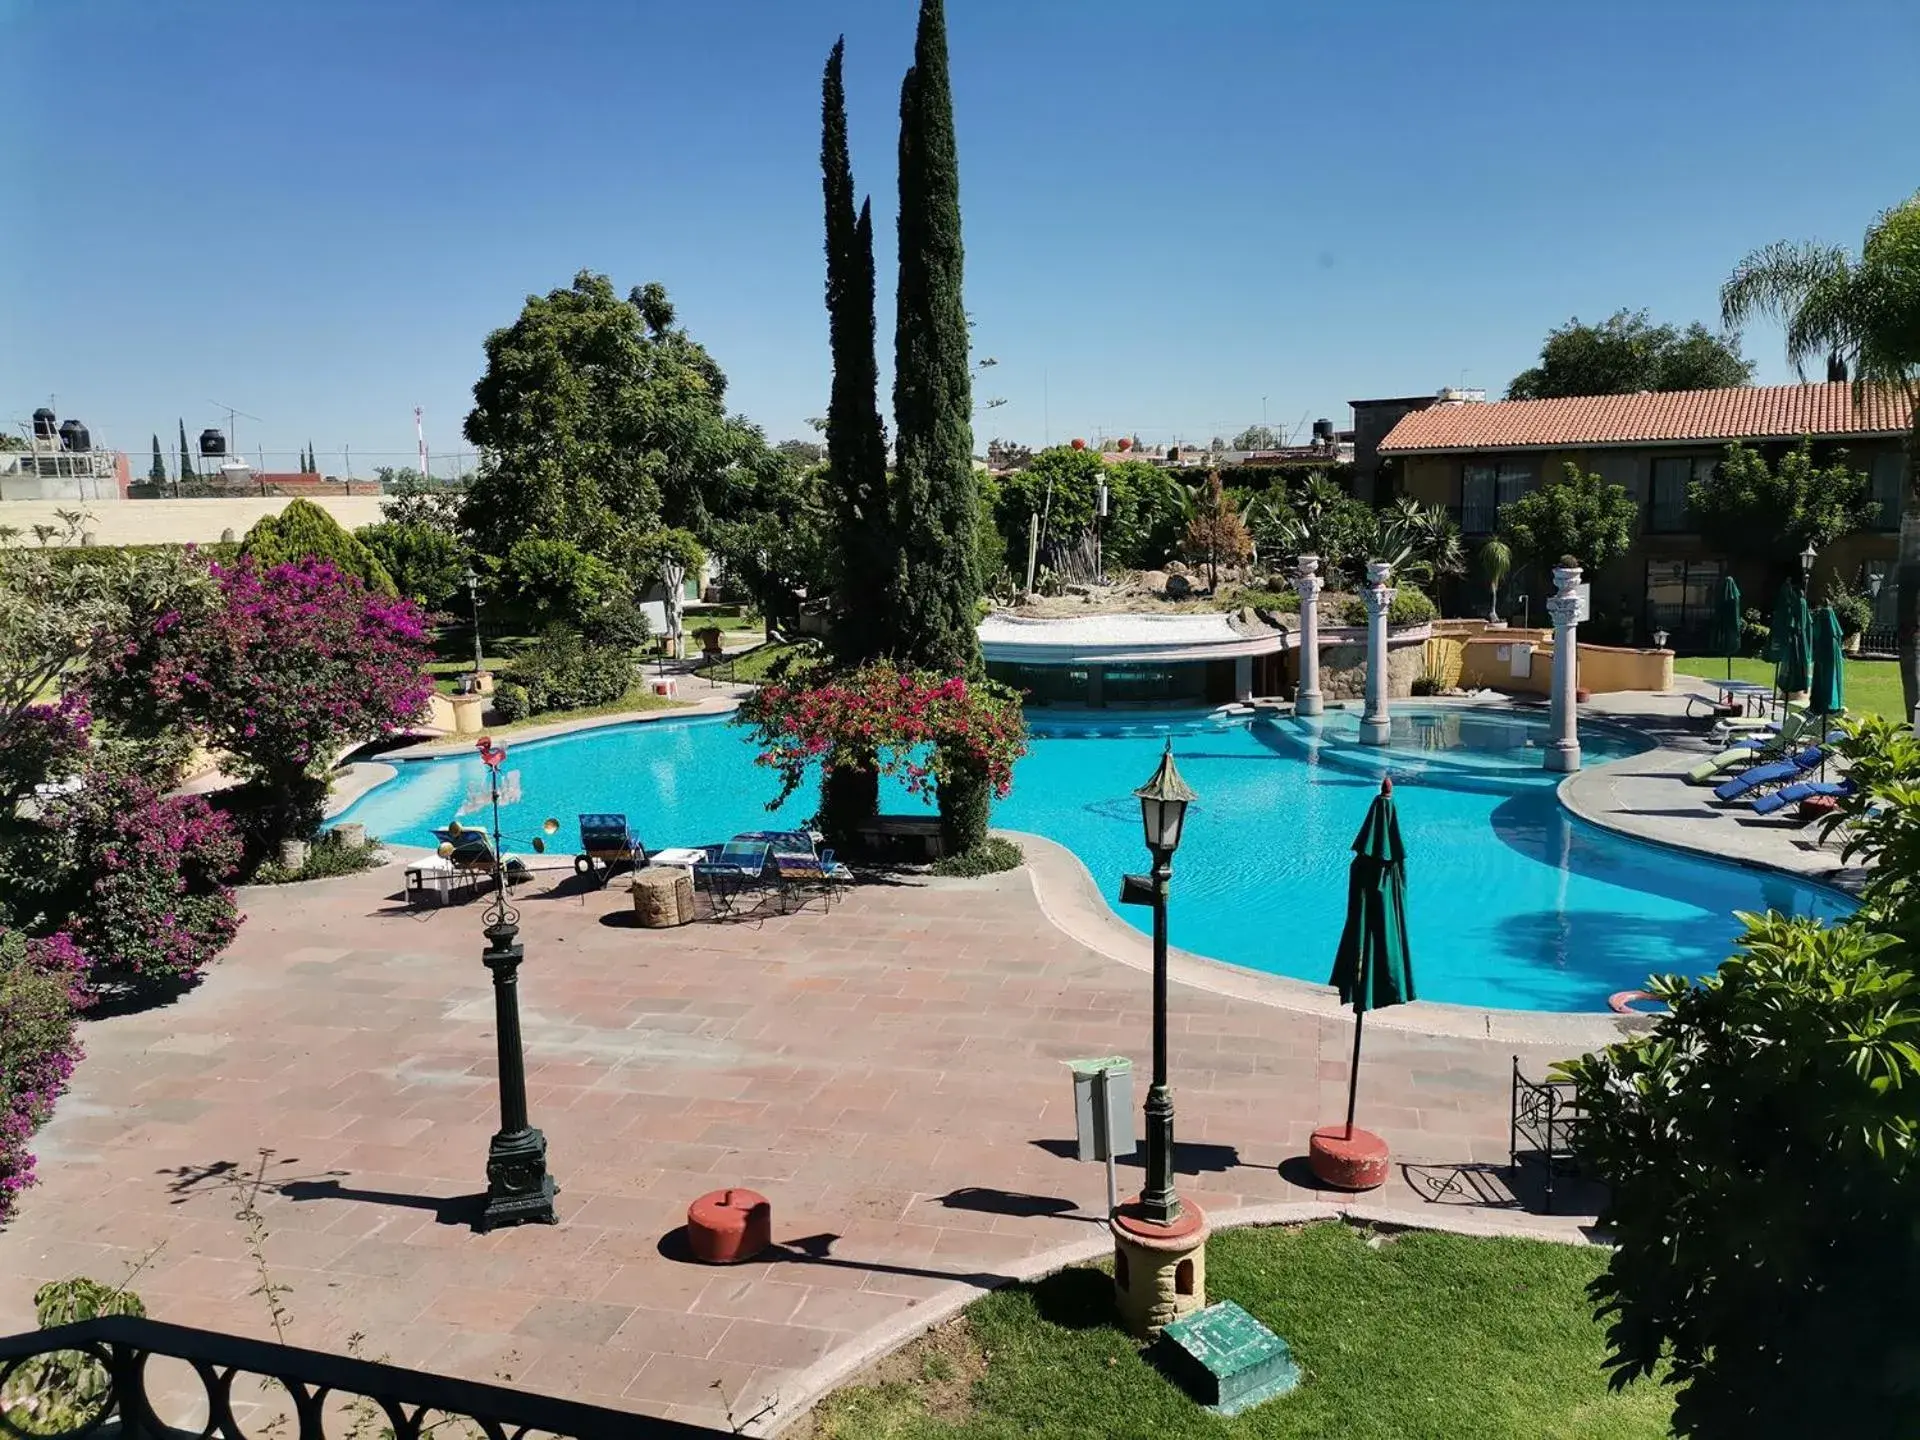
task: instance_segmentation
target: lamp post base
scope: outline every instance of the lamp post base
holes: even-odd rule
[[[1190,1200],[1182,1201],[1180,1217],[1171,1225],[1160,1226],[1146,1219],[1137,1196],[1119,1206],[1108,1223],[1114,1242],[1114,1281],[1116,1306],[1124,1326],[1142,1340],[1156,1338],[1164,1327],[1205,1307],[1205,1243],[1211,1230],[1201,1209]]]
[[[531,1223],[557,1224],[555,1201],[557,1187],[546,1167],[546,1142],[542,1132],[530,1127],[516,1132],[497,1132],[491,1142],[487,1164],[488,1185],[485,1205],[476,1226],[482,1233],[504,1225]]]

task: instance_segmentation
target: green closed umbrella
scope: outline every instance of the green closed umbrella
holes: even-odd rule
[[[1348,1139],[1352,1138],[1364,1012],[1416,999],[1406,930],[1405,853],[1392,794],[1392,779],[1385,779],[1353,844],[1354,858],[1350,866],[1347,916],[1329,983],[1337,988],[1342,1002],[1355,1008],[1355,1030],[1346,1127]]]
[[[1810,613],[1804,593],[1789,582],[1783,586],[1776,600],[1767,654],[1776,666],[1776,687],[1783,697],[1809,689],[1812,662]]]
[[[1810,710],[1825,717],[1844,711],[1844,657],[1840,624],[1833,606],[1824,606],[1812,614],[1811,635],[1811,679],[1808,704]]]
[[[1732,660],[1739,650],[1744,630],[1740,590],[1732,576],[1727,574],[1723,578],[1713,614],[1713,644],[1726,656],[1726,674],[1728,679],[1732,679]]]

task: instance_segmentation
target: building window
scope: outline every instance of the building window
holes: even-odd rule
[[[1881,531],[1897,531],[1900,524],[1905,476],[1905,456],[1901,450],[1889,450],[1874,456],[1871,471],[1871,497],[1879,509],[1874,528]]]
[[[1465,535],[1490,535],[1497,528],[1499,508],[1516,500],[1531,487],[1533,472],[1531,466],[1520,462],[1504,461],[1485,465],[1467,464],[1463,470],[1462,487],[1461,530]]]
[[[1647,631],[1667,630],[1670,645],[1700,650],[1710,643],[1714,611],[1726,567],[1718,560],[1662,560],[1648,562],[1646,595]]]
[[[1711,457],[1661,457],[1653,460],[1651,467],[1651,499],[1647,528],[1654,533],[1671,533],[1688,531],[1693,527],[1689,512],[1688,491],[1690,485],[1710,479],[1717,461]]]

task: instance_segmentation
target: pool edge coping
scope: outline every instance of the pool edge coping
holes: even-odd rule
[[[1370,1012],[1370,1026],[1404,1033],[1525,1045],[1579,1045],[1590,1050],[1647,1030],[1649,1018],[1604,1012],[1525,1010],[1421,1000]],[[995,833],[1020,843],[1026,855],[1028,879],[1043,915],[1062,933],[1107,959],[1144,973],[1152,970],[1151,952],[1146,938],[1111,910],[1086,864],[1070,848],[1031,832],[996,829]],[[1169,979],[1185,987],[1345,1024],[1352,1014],[1329,987],[1290,977],[1260,971],[1176,947],[1169,947]]]

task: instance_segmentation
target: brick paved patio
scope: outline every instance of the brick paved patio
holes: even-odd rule
[[[1097,1237],[1103,1174],[1063,1156],[1074,1129],[1065,1058],[1125,1051],[1144,1072],[1149,1038],[1146,977],[1073,941],[1046,920],[1023,873],[970,882],[864,886],[831,911],[648,932],[625,924],[625,891],[532,893],[523,902],[523,992],[531,1105],[562,1188],[562,1225],[478,1236],[462,1224],[496,1120],[491,1000],[475,905],[411,916],[396,903],[398,868],[245,897],[248,924],[202,988],[172,1007],[87,1026],[88,1059],[37,1145],[43,1177],[0,1242],[0,1334],[30,1326],[34,1285],[80,1272],[111,1281],[158,1245],[134,1284],[157,1317],[229,1331],[272,1334],[235,1184],[268,1152],[258,1203],[268,1272],[289,1290],[290,1342],[342,1351],[356,1332],[367,1356],[708,1423],[780,1419],[805,1400],[800,1373],[967,1286],[985,1285],[1061,1245]],[[1350,1031],[1347,1024],[1175,985],[1172,1029],[1183,1191],[1211,1210],[1320,1197],[1294,1183],[1310,1129],[1343,1111]],[[1369,1030],[1362,1115],[1414,1169],[1365,1204],[1441,1211],[1426,1192],[1460,1165],[1504,1163],[1510,1045]],[[693,1195],[737,1181],[773,1197],[778,1258],[723,1272],[682,1263],[668,1242]],[[1541,1230],[1573,1231],[1575,1219],[1540,1220]],[[1475,1171],[1468,1193],[1501,1187]],[[1526,1052],[1535,1069],[1564,1049]]]

